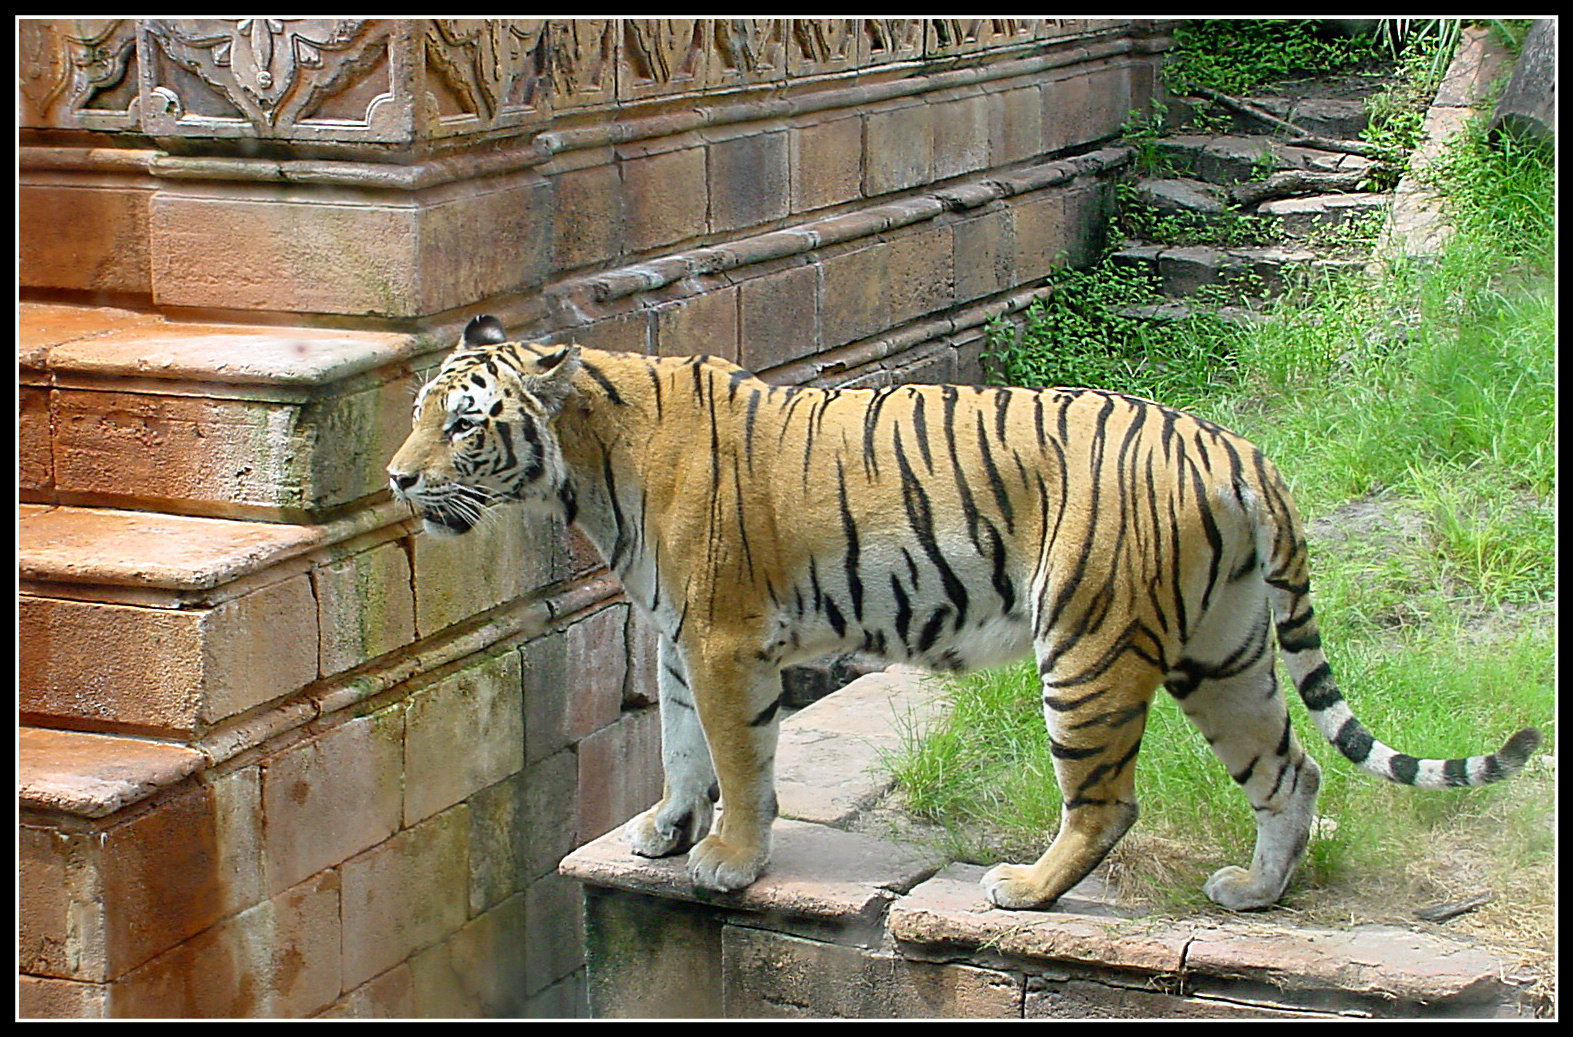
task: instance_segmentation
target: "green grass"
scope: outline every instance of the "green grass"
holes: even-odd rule
[[[1381,280],[1328,281],[1281,300],[1262,324],[1244,328],[1211,317],[1157,331],[1119,315],[1123,307],[1153,298],[1152,285],[1105,268],[1064,275],[1059,294],[1016,327],[996,326],[994,363],[1019,384],[1094,384],[1160,399],[1222,422],[1257,442],[1286,474],[1311,525],[1313,589],[1329,659],[1355,711],[1380,738],[1413,755],[1452,756],[1488,751],[1521,726],[1534,724],[1554,743],[1555,575],[1555,329],[1553,172],[1548,156],[1483,145],[1477,129],[1428,174],[1445,196],[1455,235],[1435,261],[1394,265]],[[1324,765],[1323,815],[1335,821],[1315,841],[1287,902],[1303,909],[1350,889],[1412,908],[1472,880],[1520,892],[1508,915],[1550,917],[1552,891],[1551,778],[1541,771],[1486,789],[1436,793],[1403,788],[1366,776],[1337,756],[1292,703],[1299,739]],[[952,713],[889,761],[909,810],[942,827],[952,855],[981,862],[1036,856],[1057,825],[1058,801],[1032,664],[962,678],[949,688]],[[1152,713],[1137,770],[1143,815],[1115,864],[1134,873],[1134,894],[1178,911],[1200,908],[1199,884],[1214,867],[1247,861],[1253,836],[1250,808],[1173,704],[1161,693]]]

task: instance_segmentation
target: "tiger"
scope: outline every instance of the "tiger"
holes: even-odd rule
[[[1150,706],[1160,685],[1172,696],[1247,797],[1256,821],[1250,866],[1224,866],[1204,883],[1205,895],[1228,910],[1254,910],[1277,903],[1307,847],[1315,816],[1321,770],[1297,741],[1276,673],[1274,647],[1319,732],[1349,761],[1388,781],[1425,788],[1486,785],[1518,773],[1541,740],[1536,728],[1519,730],[1495,753],[1455,759],[1413,758],[1378,742],[1352,712],[1328,668],[1310,598],[1306,540],[1297,509],[1277,469],[1252,443],[1214,423],[1149,400],[1094,388],[1023,389],[910,383],[879,388],[778,387],[717,356],[663,358],[510,340],[495,317],[479,316],[415,398],[412,431],[387,467],[392,491],[435,537],[465,535],[496,505],[515,502],[578,527],[656,633],[663,784],[661,799],[622,828],[631,853],[652,859],[684,854],[694,888],[727,893],[748,887],[766,871],[771,852],[782,667],[848,651],[938,671],[976,670],[1034,653],[1062,811],[1059,829],[1037,862],[996,864],[980,880],[989,903],[1005,909],[1044,909],[1089,874],[1138,818],[1134,767]]]

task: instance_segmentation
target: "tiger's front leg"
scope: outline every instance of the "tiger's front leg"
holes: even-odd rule
[[[772,846],[771,827],[778,811],[773,779],[781,694],[778,668],[756,662],[744,662],[748,652],[728,650],[719,638],[711,637],[692,667],[696,705],[720,788],[721,809],[716,829],[690,851],[688,871],[697,887],[730,892],[750,885],[764,872],[769,860]]]
[[[624,835],[631,850],[637,855],[656,858],[685,853],[710,831],[718,791],[715,773],[690,684],[687,665],[671,640],[663,635],[659,638],[658,685],[662,730],[663,796],[655,806],[634,818],[625,826]]]

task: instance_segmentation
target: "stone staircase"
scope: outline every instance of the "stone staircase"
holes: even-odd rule
[[[1391,203],[1392,193],[1364,189],[1378,166],[1374,159],[1355,153],[1367,116],[1365,96],[1379,88],[1380,80],[1350,77],[1284,83],[1244,101],[1260,113],[1202,105],[1190,98],[1171,102],[1165,122],[1169,132],[1148,136],[1137,145],[1139,171],[1122,193],[1120,224],[1126,241],[1110,255],[1113,265],[1148,272],[1169,302],[1143,310],[1156,319],[1172,318],[1202,307],[1248,313],[1255,304],[1282,293],[1306,274],[1362,269],[1368,260],[1369,244]]]

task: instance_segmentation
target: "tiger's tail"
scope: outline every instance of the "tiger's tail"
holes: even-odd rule
[[[1276,515],[1261,515],[1258,555],[1263,563],[1280,651],[1288,672],[1319,731],[1345,757],[1369,773],[1397,783],[1426,788],[1481,786],[1501,781],[1519,772],[1542,741],[1539,730],[1526,727],[1510,737],[1498,752],[1453,759],[1420,758],[1400,753],[1376,739],[1355,715],[1338,688],[1324,653],[1310,596],[1306,545],[1297,514],[1285,496]]]

